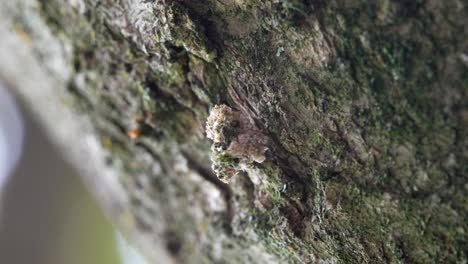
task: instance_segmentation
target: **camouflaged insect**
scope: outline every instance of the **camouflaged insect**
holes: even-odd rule
[[[265,153],[267,150],[268,139],[260,130],[248,116],[225,105],[215,105],[211,111],[206,123],[206,131],[207,137],[213,141],[212,148],[212,159],[213,163],[212,167],[218,178],[222,181],[227,183],[234,176],[248,166],[251,166],[254,162],[261,163],[265,160]]]

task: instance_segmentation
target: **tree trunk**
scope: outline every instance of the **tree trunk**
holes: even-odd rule
[[[0,78],[23,97],[67,155],[82,172],[83,177],[114,221],[153,263],[467,263],[468,254],[468,5],[460,0],[371,1],[359,0],[206,0],[200,1],[178,0],[17,0],[0,3]]]

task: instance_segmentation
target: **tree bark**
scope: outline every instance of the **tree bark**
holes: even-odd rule
[[[82,170],[82,175],[117,226],[155,263],[446,263],[467,263],[468,251],[468,6],[460,0],[375,1],[353,0],[316,1],[298,0],[148,0],[17,0],[0,3],[0,78],[24,98],[72,162]]]

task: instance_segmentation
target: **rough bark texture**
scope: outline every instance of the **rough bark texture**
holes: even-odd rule
[[[152,261],[205,263],[467,263],[468,246],[468,6],[461,0],[366,1],[362,0],[206,0],[200,1],[178,0],[19,0],[1,2],[0,77],[23,96],[40,116],[53,135],[75,162],[114,220],[135,242]],[[236,141],[236,155],[209,141],[205,134],[205,123],[214,105],[228,109],[252,129],[239,128],[245,140]],[[248,155],[259,149],[250,145],[259,134],[266,142],[265,160]],[[211,167],[212,162],[218,174],[230,173],[229,185],[218,180]]]

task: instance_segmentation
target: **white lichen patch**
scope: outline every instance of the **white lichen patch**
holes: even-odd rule
[[[159,0],[153,1],[127,0],[119,1],[120,4],[106,4],[106,12],[111,19],[107,22],[114,28],[120,31],[122,35],[129,39],[138,46],[140,50],[147,54],[149,50],[155,49],[158,43],[162,43],[172,39],[172,34],[170,28],[172,21],[173,15],[170,9],[165,6],[164,1]]]
[[[334,48],[325,37],[325,36],[321,30],[318,21],[314,21],[313,24],[312,32],[306,36],[293,31],[287,33],[287,38],[289,41],[285,43],[277,43],[284,46],[284,49],[287,55],[294,61],[301,65],[305,66],[306,68],[313,67],[321,67],[328,64],[334,60],[336,56]]]
[[[265,153],[267,150],[268,139],[249,117],[249,116],[233,109],[225,105],[215,105],[211,111],[210,115],[207,120],[206,127],[206,131],[207,137],[213,141],[212,152],[213,169],[220,180],[226,182],[240,171],[245,171],[245,168],[251,166],[254,162],[261,163],[265,160]]]
[[[83,0],[69,0],[67,1],[70,6],[79,12],[79,14],[84,14],[86,10],[86,6]]]

